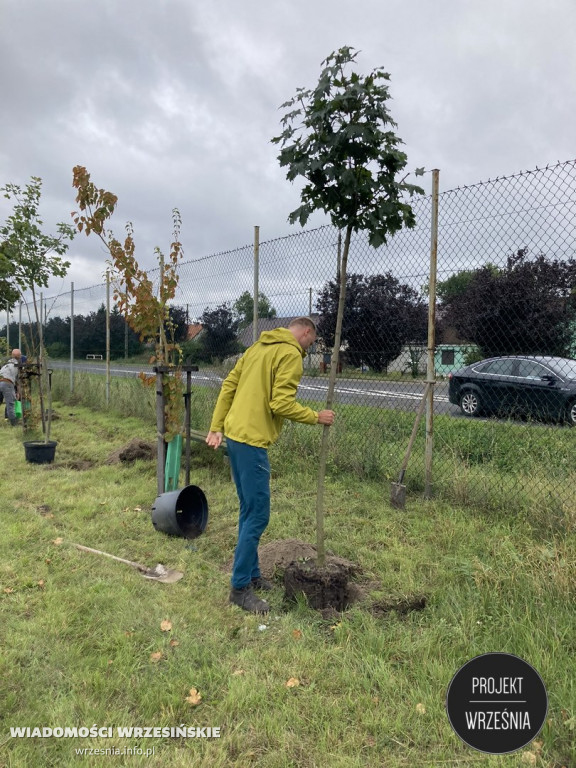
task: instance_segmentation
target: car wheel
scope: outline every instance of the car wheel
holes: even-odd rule
[[[481,402],[480,397],[476,391],[472,390],[467,390],[461,394],[459,405],[464,414],[468,416],[478,416],[481,410]]]
[[[574,402],[569,403],[566,411],[568,423],[572,426],[576,426],[576,401],[572,401]]]

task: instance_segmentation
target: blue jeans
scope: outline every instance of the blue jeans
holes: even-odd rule
[[[239,589],[249,585],[252,579],[261,577],[258,558],[258,546],[261,536],[268,524],[270,516],[270,467],[267,450],[232,440],[227,437],[228,454],[240,504],[238,539],[235,551],[231,582],[234,588]]]

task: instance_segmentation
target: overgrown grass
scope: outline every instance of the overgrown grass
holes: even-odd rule
[[[448,415],[436,415],[434,421],[433,493],[449,502],[497,512],[503,507],[522,518],[526,524],[540,531],[574,530],[576,523],[574,492],[576,484],[576,430],[568,427],[487,420],[456,419]],[[337,408],[338,419],[331,431],[330,464],[335,471],[349,472],[360,478],[379,480],[387,484],[397,478],[414,420],[414,413],[369,407],[339,404]],[[110,406],[105,406],[105,383],[102,376],[77,373],[75,394],[70,397],[68,376],[59,370],[54,376],[56,397],[71,403],[80,402],[93,408],[124,416],[135,415],[155,424],[155,391],[136,379],[112,378]],[[313,462],[318,453],[320,432],[303,425],[287,423],[275,451],[287,460],[294,455],[306,457]],[[421,425],[404,482],[410,494],[422,495],[424,488],[425,434]],[[191,402],[193,428],[207,430],[218,391],[217,387],[196,387]],[[309,403],[321,409],[323,403]]]
[[[235,540],[237,500],[222,456],[195,445],[192,482],[203,487],[211,506],[208,530],[192,543],[155,532],[149,518],[156,491],[155,463],[107,466],[106,456],[133,437],[154,439],[155,429],[145,406],[142,419],[57,403],[53,432],[58,444],[55,466],[26,465],[19,431],[2,426],[0,476],[4,495],[0,523],[0,588],[2,647],[0,659],[0,765],[13,768],[102,765],[103,755],[78,756],[76,748],[155,749],[155,756],[117,756],[114,765],[182,768],[189,766],[289,768],[329,768],[343,766],[573,766],[575,762],[576,697],[574,687],[576,548],[573,529],[534,528],[505,504],[487,509],[411,499],[405,511],[390,509],[388,483],[344,471],[333,461],[329,467],[326,495],[328,548],[358,563],[373,585],[368,604],[358,603],[337,620],[325,621],[302,603],[286,609],[280,586],[271,593],[272,612],[267,618],[249,616],[227,603],[229,566]],[[499,757],[484,756],[464,746],[452,731],[443,707],[447,688],[456,670],[473,656],[490,651],[510,652],[525,658],[541,673],[551,701],[547,722],[537,741],[517,754]],[[285,441],[273,450],[273,516],[263,541],[296,537],[314,542],[315,452],[316,429],[303,430],[301,435],[288,429]],[[97,726],[221,726],[221,739],[11,738],[9,726],[88,727]],[[128,566],[74,549],[73,541],[151,565],[160,562],[185,572],[185,578],[173,586],[149,582]],[[369,602],[425,593],[428,606],[420,613],[378,615],[369,611]],[[491,461],[474,463],[468,469],[483,472],[485,482],[504,476],[505,467],[495,470]],[[192,686],[201,691],[202,703],[193,709],[186,699]],[[81,459],[95,462],[82,472],[70,466]],[[171,622],[171,632],[160,629],[165,620]],[[287,688],[290,677],[301,684]]]

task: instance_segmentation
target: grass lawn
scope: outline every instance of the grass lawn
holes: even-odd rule
[[[149,516],[156,493],[155,462],[109,465],[106,457],[133,437],[154,440],[155,432],[149,421],[55,403],[60,418],[51,427],[58,444],[55,465],[32,465],[25,462],[21,431],[0,423],[0,481],[3,502],[0,517],[0,766],[40,768],[47,766],[165,766],[346,768],[365,766],[538,766],[553,768],[576,766],[576,695],[574,668],[576,644],[576,545],[573,527],[533,528],[505,507],[498,511],[411,499],[403,512],[389,507],[389,481],[359,480],[358,475],[331,468],[326,493],[328,549],[359,564],[373,588],[366,603],[357,603],[337,619],[325,620],[302,602],[285,607],[281,584],[271,594],[272,611],[265,617],[251,616],[228,604],[229,566],[235,541],[237,501],[224,458],[195,445],[191,481],[205,491],[211,511],[207,531],[193,542],[155,532]],[[465,746],[453,732],[445,712],[446,689],[457,670],[474,656],[491,651],[515,653],[537,668],[548,689],[549,712],[542,732],[530,746],[509,756],[488,756]],[[289,443],[272,450],[273,515],[262,543],[290,537],[314,542],[315,467],[309,456],[289,451]],[[76,542],[153,566],[158,562],[185,572],[181,581],[171,586],[148,581],[129,566],[74,549]],[[221,728],[221,738],[118,737],[118,727]],[[10,727],[86,728],[113,729],[113,737],[12,737]],[[426,609],[404,614],[370,611],[372,602],[426,594]],[[116,756],[76,753],[85,749],[117,751]],[[202,699],[188,702],[194,688]]]

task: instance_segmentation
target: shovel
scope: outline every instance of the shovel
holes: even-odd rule
[[[416,416],[414,424],[407,448],[401,467],[398,482],[391,484],[390,504],[395,508],[402,509],[405,507],[406,493],[406,486],[402,484],[418,429],[419,424],[425,408],[426,400],[431,384],[427,382]]]
[[[82,551],[89,552],[96,554],[103,555],[117,561],[131,566],[139,571],[144,578],[162,582],[163,583],[174,583],[180,580],[184,574],[176,570],[170,569],[161,564],[157,564],[154,568],[149,568],[140,563],[121,558],[105,552],[78,544],[73,544],[76,548]]]

